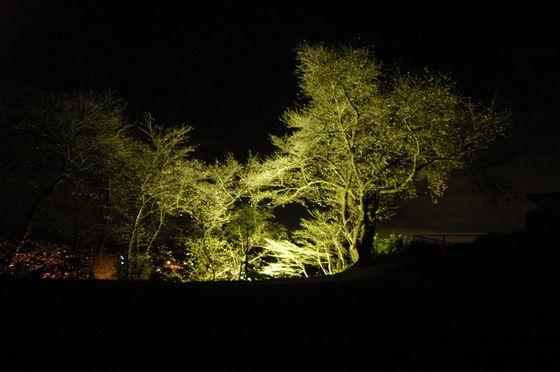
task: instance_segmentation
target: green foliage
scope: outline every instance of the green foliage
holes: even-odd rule
[[[378,256],[389,256],[402,253],[407,250],[411,243],[411,239],[405,236],[398,234],[391,234],[389,237],[383,238],[376,236],[374,248],[375,252]]]
[[[283,240],[279,241],[268,239],[263,247],[264,258],[259,272],[265,276],[278,278],[289,277],[308,277],[314,274],[329,275],[344,271],[357,259],[355,250],[350,252],[345,249],[345,242],[339,225],[331,219],[329,214],[314,211],[309,219],[301,220],[301,229],[295,231],[292,236],[292,241]]]
[[[230,157],[224,162],[204,167],[199,174],[199,178],[195,185],[194,196],[189,212],[193,222],[186,241],[186,248],[189,252],[188,266],[191,267],[191,277],[195,280],[229,280],[250,279],[249,271],[254,271],[260,264],[260,255],[250,255],[251,251],[256,247],[262,246],[267,238],[279,238],[283,236],[283,229],[273,222],[272,211],[264,204],[259,205],[257,199],[246,182],[252,170],[253,159],[250,159],[248,165],[243,165]]]
[[[279,241],[267,239],[263,248],[266,256],[271,257],[265,261],[259,271],[259,273],[268,277],[276,278],[297,277],[309,277],[308,269],[318,267],[323,267],[322,263],[327,261],[326,255],[319,247],[305,246],[299,246],[285,240]],[[323,273],[327,273],[326,269],[323,269]]]
[[[110,176],[108,187],[108,195],[111,209],[115,212],[111,215],[113,230],[116,237],[128,245],[127,254],[128,278],[149,278],[152,270],[152,256],[154,245],[157,241],[168,217],[180,215],[187,208],[193,176],[185,176],[197,165],[189,160],[189,156],[194,148],[188,144],[188,138],[191,128],[185,126],[165,130],[156,124],[153,118],[148,114],[139,128],[144,136],[144,141],[138,141],[128,137],[122,137],[111,143],[114,149],[107,164]]]
[[[261,190],[260,198],[270,198],[275,205],[300,203],[310,210],[320,211],[304,224],[299,235],[309,236],[307,241],[337,251],[341,246],[345,254],[339,254],[339,265],[343,267],[369,255],[372,250],[376,226],[388,212],[393,199],[415,195],[418,187],[426,186],[435,198],[442,195],[451,172],[471,165],[476,155],[504,131],[507,125],[507,115],[497,110],[493,103],[487,106],[476,104],[458,94],[455,82],[448,76],[426,72],[419,74],[388,74],[369,50],[348,47],[334,48],[322,44],[314,45],[303,44],[297,49],[299,83],[303,101],[298,108],[286,111],[283,119],[289,134],[272,138],[279,151],[261,166],[262,172],[252,179],[253,186]]]

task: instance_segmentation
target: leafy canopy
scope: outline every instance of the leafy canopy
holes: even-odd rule
[[[278,205],[296,202],[322,212],[306,224],[308,235],[320,225],[326,226],[307,240],[329,244],[331,251],[337,251],[341,245],[347,253],[337,257],[345,262],[340,267],[357,260],[359,256],[355,250],[372,251],[376,222],[382,217],[388,203],[393,197],[414,196],[419,185],[425,184],[435,198],[441,196],[445,190],[448,177],[452,171],[473,164],[477,154],[503,133],[507,125],[507,115],[496,110],[495,104],[485,105],[476,104],[460,94],[454,81],[448,76],[427,71],[417,74],[385,71],[369,49],[302,44],[297,50],[299,86],[303,99],[299,107],[287,110],[283,119],[289,134],[272,138],[279,152],[263,165],[263,172],[253,180],[255,185],[263,189],[262,198],[269,198]]]

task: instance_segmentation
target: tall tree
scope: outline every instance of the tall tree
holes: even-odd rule
[[[476,155],[504,132],[508,122],[506,113],[497,110],[493,103],[486,105],[478,104],[460,94],[454,81],[448,76],[425,71],[421,74],[386,72],[368,49],[304,44],[297,48],[299,86],[303,100],[299,107],[286,111],[284,119],[288,134],[282,137],[272,137],[279,152],[264,164],[261,174],[253,179],[253,185],[264,190],[262,197],[268,197],[277,205],[295,202],[304,204],[314,212],[315,217],[308,221],[304,234],[307,240],[329,246],[333,253],[343,247],[344,253],[337,256],[339,269],[357,261],[364,265],[372,261],[376,226],[389,199],[407,195],[414,196],[418,186],[426,185],[435,199],[442,195],[451,172],[473,164]]]
[[[116,240],[127,245],[125,255],[127,259],[127,278],[147,278],[150,274],[152,253],[168,217],[182,213],[189,204],[189,192],[192,188],[193,176],[196,172],[190,158],[194,148],[189,143],[190,126],[182,126],[166,129],[156,124],[152,116],[147,114],[139,127],[143,139],[139,140],[129,135],[122,136],[107,144],[109,149],[104,171],[107,175],[109,204],[111,209],[112,231]]]
[[[15,85],[2,85],[0,92],[0,130],[2,134],[3,149],[7,154],[9,160],[3,170],[6,181],[3,186],[17,190],[16,199],[12,200],[22,212],[20,217],[23,227],[16,253],[29,238],[39,217],[52,197],[64,186],[66,190],[66,201],[80,197],[84,200],[94,197],[91,189],[85,190],[84,185],[94,177],[104,156],[105,145],[113,136],[118,136],[125,126],[122,117],[123,104],[110,92],[99,93],[84,91],[73,92],[51,91],[19,87]]]

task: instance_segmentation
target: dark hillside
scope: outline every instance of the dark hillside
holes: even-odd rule
[[[447,370],[509,369],[545,367],[557,362],[559,343],[558,307],[554,300],[554,287],[544,270],[531,270],[531,266],[499,268],[496,261],[476,262],[472,250],[460,257],[451,253],[438,259],[428,254],[403,257],[396,263],[382,263],[332,278],[290,281],[174,284],[147,282],[89,281],[19,281],[4,279],[1,284],[5,325],[7,329],[3,336],[14,349],[28,356],[16,361],[16,366],[37,360],[28,357],[44,350],[49,350],[44,366],[105,367],[138,365],[160,367],[168,364],[203,362],[208,370],[217,367],[264,370],[288,363],[289,369],[303,369],[304,365],[335,367],[361,364],[364,354],[371,366],[389,363],[393,368],[439,366]],[[364,313],[370,321],[364,324],[356,323]],[[303,357],[305,364],[295,363],[295,357]],[[131,347],[134,352],[130,355],[124,350]]]

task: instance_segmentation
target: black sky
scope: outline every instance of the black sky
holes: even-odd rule
[[[373,46],[378,57],[387,65],[410,69],[430,68],[453,73],[465,93],[477,99],[487,99],[495,94],[513,110],[516,127],[509,139],[498,144],[494,152],[507,160],[494,170],[516,184],[509,201],[501,201],[496,209],[485,207],[466,176],[460,174],[451,184],[448,195],[434,208],[425,197],[404,204],[393,222],[385,226],[430,231],[510,231],[523,229],[524,214],[530,206],[523,193],[560,190],[560,131],[558,127],[558,46],[557,17],[552,9],[520,2],[504,2],[488,5],[425,3],[412,7],[405,3],[382,5],[372,2],[368,8],[355,3],[330,5],[326,2],[303,5],[294,3],[247,5],[236,3],[208,3],[204,6],[188,4],[178,7],[162,1],[52,1],[0,0],[0,79],[50,87],[114,89],[128,102],[128,114],[135,119],[148,110],[165,123],[187,123],[195,128],[194,141],[200,143],[199,156],[208,160],[221,156],[228,150],[243,158],[249,150],[265,154],[271,149],[267,135],[283,131],[278,116],[298,98],[293,49],[301,40],[351,43],[362,46]]]

